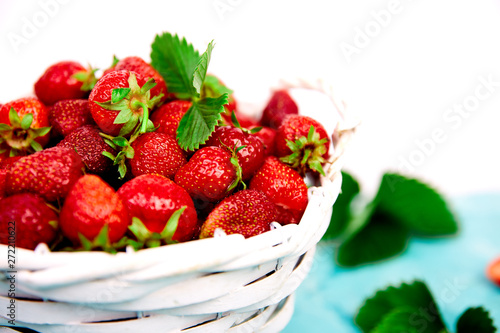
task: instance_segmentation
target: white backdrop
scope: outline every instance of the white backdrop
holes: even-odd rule
[[[334,83],[350,107],[363,121],[348,157],[346,168],[360,180],[367,191],[373,191],[377,187],[381,174],[386,171],[403,172],[425,180],[450,196],[488,191],[500,191],[499,163],[500,119],[500,4],[498,0],[456,1],[409,0],[309,1],[219,0],[187,1],[108,1],[48,0],[26,1],[0,0],[0,104],[32,92],[32,85],[48,65],[61,60],[75,60],[101,68],[108,67],[115,53],[119,58],[135,54],[149,60],[150,45],[156,33],[167,31],[184,36],[202,52],[213,38],[216,44],[209,70],[220,76],[239,95],[261,101],[267,98],[267,88],[283,77],[322,77]]]

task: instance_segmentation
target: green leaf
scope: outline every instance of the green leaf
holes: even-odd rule
[[[123,137],[118,136],[118,137],[113,138],[113,143],[120,147],[124,147],[128,145],[129,143],[127,139]]]
[[[198,149],[200,144],[203,144],[209,137],[215,128],[221,118],[221,113],[224,112],[224,104],[227,104],[228,95],[224,94],[218,98],[207,98],[193,103],[181,120],[177,130],[177,139],[181,148],[185,150],[191,150]]]
[[[169,92],[179,94],[185,97],[187,96],[192,97],[196,96],[196,92],[193,86],[193,75],[200,59],[200,55],[191,44],[187,43],[185,38],[180,39],[177,35],[173,35],[167,32],[160,35],[156,35],[155,39],[151,47],[151,64],[162,76],[165,79]]]
[[[20,119],[18,114],[15,110],[15,109],[11,107],[11,108],[9,111],[9,119],[12,126],[13,127],[17,128],[21,127],[21,119]]]
[[[416,280],[411,284],[402,283],[399,287],[390,286],[384,290],[377,291],[375,295],[367,299],[360,309],[355,317],[355,324],[364,332],[373,332],[380,333],[413,332],[430,333],[438,333],[446,329],[436,304],[432,295],[424,282]],[[397,327],[397,331],[393,330]]]
[[[323,238],[324,240],[333,239],[339,236],[344,231],[352,217],[351,207],[351,203],[356,196],[360,193],[360,186],[356,179],[349,173],[342,171],[342,179],[341,192],[338,197],[333,206],[330,224]]]
[[[34,140],[30,142],[30,146],[35,152],[42,151],[43,149],[43,147],[36,141]]]
[[[211,55],[214,46],[214,42],[212,40],[208,45],[206,51],[202,55],[195,69],[193,76],[193,86],[198,95],[202,94],[201,93],[201,89],[205,79],[209,63],[210,63]]]
[[[393,217],[417,234],[433,236],[440,235],[451,235],[456,233],[458,229],[458,223],[443,197],[433,189],[415,179],[407,178],[401,175],[386,173],[382,179],[380,187],[375,200],[378,202],[377,210]]]
[[[43,127],[39,128],[32,129],[33,133],[34,131],[35,137],[40,137],[45,135],[49,133],[51,129],[51,127]]]
[[[145,94],[146,92],[150,90],[157,85],[157,84],[154,79],[155,78],[149,78],[147,82],[140,88],[141,93]]]
[[[456,327],[456,333],[467,333],[471,332],[480,333],[493,333],[497,331],[490,316],[488,311],[481,307],[467,309],[460,317],[457,322]]]
[[[407,228],[397,223],[389,216],[384,215],[372,211],[373,208],[368,207],[366,212],[363,214],[363,219],[369,219],[364,223],[364,226],[342,243],[337,252],[337,261],[339,265],[351,267],[367,263],[375,262],[395,256],[401,253],[405,250],[409,238],[409,234]]]
[[[12,130],[12,127],[4,123],[0,123],[0,131],[8,131]]]
[[[124,109],[120,111],[116,117],[113,122],[115,124],[124,124],[128,122],[132,117],[134,113],[129,109]]]
[[[130,93],[131,89],[132,88],[116,88],[112,90],[111,101],[111,103],[115,104],[119,102],[125,98]]]
[[[21,128],[24,130],[26,130],[30,128],[33,120],[33,115],[32,113],[28,113],[24,115],[21,122]]]
[[[186,208],[188,206],[184,206],[174,212],[169,219],[160,235],[161,235],[161,239],[165,241],[168,244],[175,242],[172,239],[178,227],[178,225],[179,219]]]

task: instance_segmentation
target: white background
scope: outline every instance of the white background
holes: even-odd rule
[[[381,174],[386,171],[402,172],[422,179],[450,196],[500,190],[499,163],[500,123],[500,4],[499,0],[453,1],[410,0],[306,1],[221,0],[185,1],[100,1],[54,0],[24,1],[0,0],[0,104],[32,92],[32,85],[49,65],[61,60],[75,60],[104,69],[110,64],[114,54],[120,57],[136,55],[149,60],[150,46],[155,34],[167,31],[184,36],[202,53],[211,39],[216,42],[209,70],[221,77],[238,95],[253,98],[259,102],[265,99],[269,87],[284,77],[320,77],[334,83],[352,111],[363,120],[348,156],[346,168],[360,180],[366,191],[372,191],[377,187]]]

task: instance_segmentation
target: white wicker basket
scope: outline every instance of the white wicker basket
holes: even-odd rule
[[[114,255],[102,252],[51,252],[43,243],[33,251],[16,249],[15,286],[15,327],[26,327],[43,333],[60,332],[225,332],[278,332],[286,326],[293,313],[293,293],[307,275],[313,262],[315,247],[329,225],[332,206],[340,192],[342,159],[346,145],[355,131],[345,118],[339,122],[333,140],[334,152],[327,168],[327,177],[321,177],[321,186],[309,188],[309,203],[300,224],[282,226],[273,223],[273,230],[255,237],[245,239],[240,235],[220,235],[214,238],[136,251],[128,251]],[[0,268],[3,274],[0,283],[0,325],[10,326],[7,307],[12,303],[7,293],[10,287],[7,245],[0,245]],[[321,81],[311,83],[299,81],[285,83],[288,88],[299,87],[318,90],[332,97],[330,87]],[[339,114],[344,115],[344,106],[332,99]]]

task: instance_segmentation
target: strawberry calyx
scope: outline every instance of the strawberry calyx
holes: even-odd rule
[[[288,147],[292,152],[292,154],[279,158],[281,161],[299,172],[300,176],[304,176],[308,170],[312,170],[318,172],[324,177],[325,173],[322,166],[325,162],[324,155],[327,151],[326,145],[328,142],[327,138],[320,139],[320,136],[313,125],[311,125],[307,137],[303,136],[299,138],[294,142],[289,140],[286,143]]]
[[[131,240],[129,244],[137,250],[143,248],[149,248],[158,247],[162,245],[176,244],[178,241],[172,239],[177,230],[180,217],[186,208],[186,206],[184,206],[173,212],[161,233],[153,232],[150,231],[139,218],[135,217],[132,218],[132,223],[129,227],[129,229],[138,241]]]
[[[62,251],[86,251],[101,250],[110,253],[117,253],[121,249],[125,248],[128,244],[128,239],[125,235],[119,242],[111,243],[109,239],[109,228],[108,224],[104,224],[97,236],[93,239],[89,239],[79,232],[78,236],[80,241],[80,246],[76,247],[66,247],[62,248]],[[61,233],[61,237],[59,241],[54,243],[58,246],[58,242],[62,242],[64,239]]]
[[[87,70],[83,70],[76,73],[72,75],[73,78],[80,82],[82,82],[82,85],[80,89],[83,91],[91,91],[95,85],[98,80],[95,75],[95,74],[98,69],[94,69],[89,65]]]
[[[114,124],[123,124],[123,127],[120,129],[119,136],[126,136],[136,132],[140,134],[152,131],[154,127],[153,123],[149,119],[149,111],[161,102],[162,94],[152,97],[150,91],[156,84],[155,80],[151,78],[141,87],[138,85],[136,75],[131,71],[128,80],[129,88],[116,88],[112,90],[111,100],[102,103],[95,101],[98,105],[107,110],[119,112],[114,120]]]
[[[131,144],[138,136],[138,135],[133,136],[129,139],[121,136],[114,137],[110,135],[101,132],[99,134],[109,146],[119,153],[115,155],[106,151],[101,152],[103,155],[109,158],[113,161],[113,165],[118,165],[119,178],[122,179],[124,178],[127,172],[126,159],[131,159],[135,156],[135,152]]]
[[[246,185],[243,181],[242,173],[242,169],[240,164],[238,160],[237,154],[238,152],[246,147],[245,145],[238,146],[236,145],[232,148],[229,147],[219,140],[221,144],[225,149],[231,153],[230,163],[231,163],[235,170],[236,176],[234,180],[230,185],[226,191],[228,193],[232,191],[240,184],[242,184],[243,189],[246,189]]]
[[[258,126],[251,129],[243,128],[237,119],[234,109],[231,113],[231,120],[234,127],[238,128],[247,134],[255,134],[262,130],[263,127],[262,126]]]
[[[43,136],[49,133],[52,127],[33,128],[31,127],[33,120],[33,113],[26,113],[21,119],[15,109],[11,107],[9,114],[10,125],[6,124],[0,124],[0,154],[9,151],[9,156],[25,155],[25,154],[40,151],[44,148],[35,139]]]

